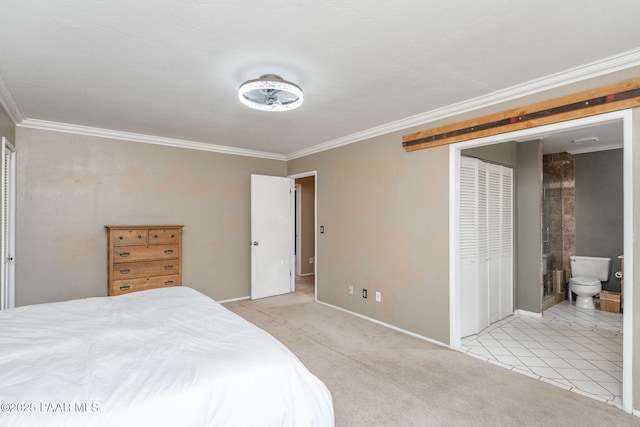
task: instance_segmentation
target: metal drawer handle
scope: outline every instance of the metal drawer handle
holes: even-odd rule
[[[121,252],[120,251],[119,256],[124,257],[128,257],[130,254],[130,252]]]
[[[163,252],[166,254],[171,254],[175,251],[172,249],[168,249]]]
[[[173,269],[173,265],[166,265],[164,266],[165,270],[169,270]]]
[[[126,285],[124,286],[120,286],[120,290],[126,290],[130,289],[130,285]]]
[[[174,281],[172,280],[168,280],[163,283],[166,285],[173,285],[174,283]]]
[[[174,238],[176,236],[173,234],[172,233],[171,238]]]
[[[122,274],[126,274],[130,273],[130,269],[123,269],[118,271]]]
[[[142,238],[142,236],[140,235],[138,235],[138,238]]]
[[[122,240],[123,238],[123,236],[119,236],[119,239]]]
[[[154,238],[157,239],[158,237],[157,233],[155,236],[154,234]]]

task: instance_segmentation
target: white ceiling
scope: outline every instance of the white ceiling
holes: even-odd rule
[[[308,2],[276,0],[266,1],[140,0],[2,0],[0,14],[0,99],[16,120],[38,120],[126,132],[286,155],[353,136],[370,134],[380,127],[564,72],[614,56],[640,53],[640,0],[482,0],[417,0],[374,2],[367,0]],[[237,88],[243,81],[274,73],[303,87],[306,103],[296,111],[271,113],[248,109],[237,101]]]

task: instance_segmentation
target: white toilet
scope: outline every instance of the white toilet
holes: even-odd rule
[[[569,302],[572,302],[572,293],[577,294],[576,303],[576,307],[587,309],[595,309],[593,297],[601,292],[602,288],[601,281],[608,281],[611,270],[611,258],[600,257],[570,256],[572,277],[569,282]]]

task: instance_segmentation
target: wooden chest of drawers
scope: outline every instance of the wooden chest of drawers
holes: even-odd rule
[[[108,237],[108,295],[111,296],[131,292],[167,286],[181,286],[182,275],[181,266],[182,253],[181,248],[182,225],[151,225],[149,226],[105,226]]]

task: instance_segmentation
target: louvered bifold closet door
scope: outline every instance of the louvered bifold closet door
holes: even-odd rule
[[[477,163],[477,181],[478,203],[477,217],[478,219],[478,256],[477,261],[478,265],[477,288],[478,295],[477,302],[477,314],[479,331],[485,329],[489,324],[489,303],[490,297],[489,293],[490,289],[489,272],[489,248],[488,244],[489,234],[489,227],[488,220],[489,210],[487,200],[487,185],[488,177],[487,164],[476,159]]]
[[[500,292],[501,286],[500,279],[501,243],[502,233],[501,229],[502,223],[501,219],[502,211],[502,191],[501,166],[493,164],[486,164],[487,170],[487,212],[488,242],[487,252],[489,299],[489,324],[501,319],[500,318]]]
[[[501,225],[501,243],[500,266],[500,319],[501,319],[513,314],[513,260],[514,256],[513,243],[513,169],[502,166],[501,175],[502,182]]]
[[[460,272],[461,328],[461,337],[478,333],[492,323],[512,314],[513,300],[513,200],[512,169],[499,165],[486,163],[474,158],[461,157],[460,176]]]
[[[478,227],[477,211],[478,207],[477,172],[477,160],[466,157],[461,157],[460,174],[460,233],[459,237],[460,245],[460,257],[461,333],[462,337],[478,333],[477,303],[478,297],[477,287]]]
[[[14,246],[15,196],[15,151],[13,147],[6,138],[2,137],[2,155],[3,159],[1,172],[2,182],[0,186],[1,195],[0,199],[2,204],[0,212],[2,228],[2,244],[0,250],[0,290],[0,310],[11,308],[15,306],[14,285],[14,260],[13,256]]]

